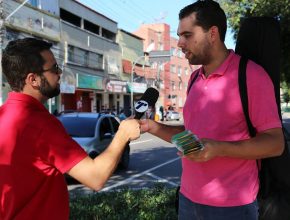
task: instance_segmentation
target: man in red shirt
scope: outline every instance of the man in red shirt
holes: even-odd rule
[[[124,120],[109,147],[100,155],[93,160],[85,152],[66,132],[64,128],[58,120],[46,110],[42,103],[48,99],[58,95],[61,91],[59,83],[61,72],[50,49],[52,44],[32,38],[26,38],[19,40],[11,41],[3,52],[2,65],[3,71],[13,91],[9,95],[7,100],[0,110],[0,132],[2,136],[0,140],[0,220],[17,219],[68,219],[69,213],[68,191],[63,174],[67,173],[71,176],[87,186],[97,191],[101,189],[114,170],[128,141],[138,138],[140,134],[139,124],[137,120]]]

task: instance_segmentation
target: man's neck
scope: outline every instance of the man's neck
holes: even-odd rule
[[[36,91],[31,91],[23,89],[25,90],[21,91],[21,93],[32,96],[34,98],[40,102],[43,103],[48,100],[46,99],[48,98],[46,98],[39,93],[35,92]]]
[[[213,57],[212,61],[209,64],[205,65],[203,65],[204,75],[207,77],[213,72],[226,60],[230,53],[230,49],[229,51],[226,47],[224,47],[216,53],[215,53],[211,56]]]

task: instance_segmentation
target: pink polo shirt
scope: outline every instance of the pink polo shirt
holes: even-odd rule
[[[201,138],[207,138],[219,141],[235,141],[244,140],[249,138],[248,130],[241,104],[238,86],[238,69],[240,57],[231,50],[230,54],[221,66],[207,78],[204,76],[202,67],[199,72],[192,73],[191,81],[195,73],[199,75],[190,90],[183,110],[185,124],[185,128],[191,131]],[[206,162],[199,163],[191,161],[185,158],[182,161],[183,171],[181,181],[181,193],[194,202],[202,204],[221,207],[228,206],[237,206],[251,203],[255,200],[259,187],[256,160],[249,160],[224,157],[218,157]],[[253,62],[249,61],[247,68],[247,81],[249,101],[249,109],[251,121],[258,132],[273,128],[281,127],[281,125],[275,100],[273,85],[267,73],[259,66]]]

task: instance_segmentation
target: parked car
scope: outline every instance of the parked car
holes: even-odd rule
[[[62,113],[57,117],[61,122],[70,136],[87,152],[90,157],[94,159],[108,147],[117,131],[120,123],[118,118],[110,114],[96,113],[72,112],[67,113]],[[130,148],[129,143],[125,149],[122,156],[119,164],[119,168],[127,169],[129,165],[130,155]]]
[[[180,117],[180,116],[179,112],[174,111],[171,110],[167,111],[167,112],[165,116],[165,118],[167,121],[171,120],[175,120],[179,121]]]

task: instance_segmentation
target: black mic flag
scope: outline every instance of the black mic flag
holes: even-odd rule
[[[140,100],[135,103],[135,119],[140,119],[144,114],[147,110],[149,106],[155,106],[156,101],[157,102],[159,95],[159,91],[151,87],[149,88],[148,88],[142,96]]]

